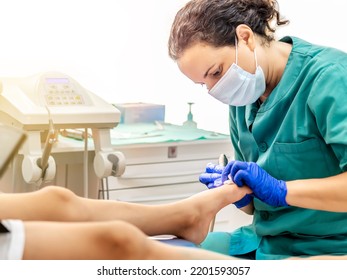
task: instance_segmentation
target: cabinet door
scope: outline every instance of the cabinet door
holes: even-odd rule
[[[166,162],[146,164],[135,164],[127,166],[123,175],[119,177],[109,177],[108,180],[109,190],[115,190],[138,187],[147,187],[177,184],[192,184],[201,185],[199,189],[204,188],[204,187],[199,181],[199,176],[205,169],[207,160],[194,160],[190,161],[182,161]]]

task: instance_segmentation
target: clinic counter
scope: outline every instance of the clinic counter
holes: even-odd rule
[[[111,130],[111,144],[115,151],[119,150],[126,153],[126,160],[128,164],[136,162],[149,163],[155,161],[164,162],[178,160],[207,159],[217,159],[221,151],[232,157],[232,150],[229,138],[229,135],[214,132],[191,127],[180,126],[167,123],[139,123],[137,124],[120,124],[115,128]],[[84,146],[84,141],[60,136],[59,143],[54,150],[56,152],[63,152],[82,151]],[[88,142],[88,150],[94,150],[93,140],[90,138]]]

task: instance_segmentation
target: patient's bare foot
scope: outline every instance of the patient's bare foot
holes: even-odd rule
[[[213,189],[204,191],[180,202],[176,203],[176,207],[186,209],[184,218],[180,217],[181,223],[179,227],[178,225],[174,234],[179,237],[190,241],[196,244],[201,243],[206,237],[212,220],[219,211],[226,206],[237,201],[243,197],[246,193],[250,193],[250,191],[247,187],[240,188],[233,184],[231,185],[226,185]],[[178,214],[182,215],[182,210]]]

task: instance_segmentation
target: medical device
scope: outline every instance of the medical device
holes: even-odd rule
[[[226,155],[224,154],[220,154],[220,156],[218,158],[218,164],[221,166],[225,167],[228,163],[228,159]],[[216,215],[212,220],[210,224],[209,231],[212,232],[214,231],[215,222],[216,220]]]
[[[114,151],[111,144],[110,129],[116,127],[120,120],[120,114],[119,110],[96,95],[84,88],[68,75],[56,72],[47,72],[28,77],[16,78],[0,78],[1,91],[0,96],[0,122],[20,129],[24,130],[29,137],[23,146],[23,153],[22,172],[24,180],[28,183],[36,183],[42,180],[50,181],[55,175],[55,164],[54,159],[50,154],[52,147],[57,140],[58,130],[81,128],[86,130],[91,129],[95,147],[94,169],[96,174],[100,179],[111,175],[120,176],[125,170],[125,159],[121,152]]]
[[[0,125],[0,142],[1,146],[0,153],[0,177],[2,176],[12,158],[16,155],[20,147],[23,143],[26,138],[26,134],[22,131],[8,126]]]

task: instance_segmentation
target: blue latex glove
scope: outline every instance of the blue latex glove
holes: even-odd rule
[[[205,172],[200,175],[199,177],[199,181],[207,186],[208,189],[210,189],[218,187],[222,185],[228,178],[224,180],[222,180],[222,175],[224,168],[223,166],[214,164],[209,162],[206,166]],[[233,204],[238,208],[241,208],[249,204],[253,200],[253,196],[248,194],[246,194],[243,198]]]
[[[222,173],[224,169],[224,167],[220,165],[217,165],[212,163],[208,163],[206,166],[206,168],[204,173],[200,174],[199,179],[200,182],[206,185],[208,189],[210,189],[221,186],[223,184],[222,179]]]
[[[251,162],[231,161],[227,165],[223,171],[222,176],[222,181],[228,179],[229,175],[232,179],[236,185],[240,187],[245,185],[251,188],[255,197],[268,204],[275,207],[284,206],[288,206],[286,201],[287,189],[286,183],[273,177],[255,163]]]

